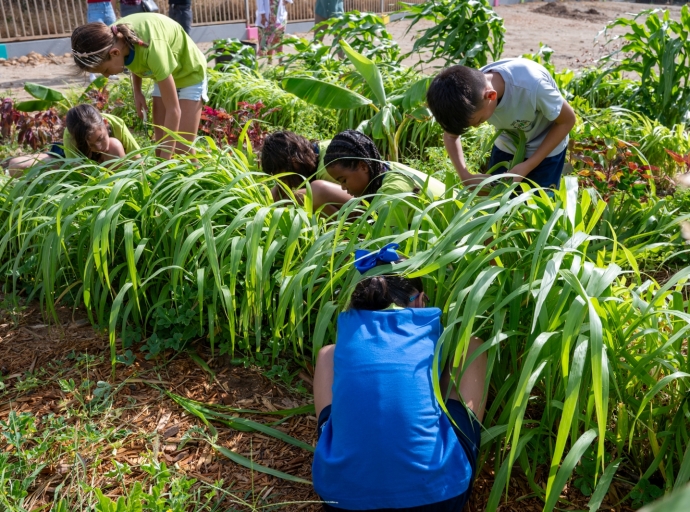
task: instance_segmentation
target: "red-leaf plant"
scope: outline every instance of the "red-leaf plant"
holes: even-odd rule
[[[617,191],[627,192],[639,199],[644,200],[649,192],[649,180],[658,180],[651,173],[660,170],[656,167],[640,163],[637,155],[629,149],[637,144],[620,141],[615,141],[600,139],[588,139],[584,141],[574,142],[571,147],[570,157],[576,171],[583,185],[596,188],[606,201]]]
[[[4,98],[0,107],[0,139],[6,141],[16,135],[18,144],[29,146],[33,151],[44,147],[48,144],[60,140],[64,130],[64,125],[55,108],[32,114],[16,111],[10,98]]]
[[[247,136],[255,152],[260,149],[267,132],[262,121],[279,108],[266,109],[262,101],[254,104],[244,102],[238,102],[238,110],[227,112],[221,108],[215,109],[207,106],[202,110],[201,122],[199,131],[201,135],[211,135],[217,142],[236,145],[243,130],[248,122],[252,122],[247,128]]]

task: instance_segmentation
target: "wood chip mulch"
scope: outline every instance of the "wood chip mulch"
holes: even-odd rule
[[[165,389],[194,400],[262,411],[299,407],[311,402],[311,397],[287,389],[263,376],[259,369],[232,366],[226,358],[212,356],[208,347],[198,346],[194,348],[215,372],[215,380],[185,353],[171,354],[151,362],[139,354],[131,366],[118,365],[115,378],[111,378],[110,351],[107,335],[93,329],[82,313],[63,308],[58,311],[59,324],[46,322],[37,304],[32,304],[13,316],[0,309],[0,375],[6,388],[0,392],[0,421],[6,421],[10,411],[29,412],[41,419],[49,414],[63,415],[67,422],[85,421],[67,412],[77,405],[77,397],[60,387],[58,379],[73,379],[77,386],[88,378],[92,384],[102,380],[119,389],[108,412],[103,413],[110,425],[131,432],[119,447],[91,445],[52,464],[39,475],[31,500],[33,510],[52,502],[56,488],[73,476],[80,465],[86,464],[87,474],[80,477],[115,500],[124,491],[117,478],[105,476],[115,468],[114,461],[128,464],[132,471],[123,478],[127,488],[147,476],[139,467],[153,456],[175,470],[208,485],[223,479],[223,488],[239,498],[237,502],[227,497],[227,504],[242,510],[252,510],[237,503],[244,499],[260,506],[284,503],[271,510],[321,511],[317,496],[310,486],[290,482],[244,468],[216,452],[198,435],[185,436],[191,428],[208,430],[199,419],[190,415],[160,390]],[[259,433],[242,432],[216,424],[219,444],[273,469],[311,480],[311,453]],[[544,503],[536,497],[517,465],[511,477],[509,497],[502,499],[499,512],[541,511]],[[465,511],[483,512],[493,483],[493,464],[488,460],[477,476],[474,493]],[[316,417],[310,415],[294,416],[276,427],[304,442],[315,446]],[[562,496],[569,502],[562,510],[585,510],[588,499],[573,488],[567,488]],[[28,373],[40,380],[32,390],[18,384],[26,379]],[[276,416],[242,415],[256,421],[268,423],[276,420]],[[617,501],[615,484],[605,503]],[[602,509],[628,512],[628,508],[608,507]],[[2,438],[0,450],[9,449]],[[302,375],[309,390],[308,376]]]

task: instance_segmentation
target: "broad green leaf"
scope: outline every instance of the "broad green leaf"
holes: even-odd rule
[[[345,39],[340,40],[340,46],[345,53],[349,60],[366,81],[375,97],[377,106],[382,109],[387,103],[387,99],[382,76],[376,64],[372,61],[351,48]]]
[[[284,90],[291,93],[307,102],[322,108],[339,109],[352,109],[372,104],[371,100],[350,90],[340,86],[313,78],[301,77],[291,77],[283,80],[282,85]]]

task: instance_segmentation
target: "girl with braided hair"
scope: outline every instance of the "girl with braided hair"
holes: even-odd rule
[[[261,152],[261,165],[264,172],[271,175],[278,176],[282,183],[292,189],[297,200],[303,203],[303,199],[306,192],[304,185],[308,181],[312,191],[312,198],[315,210],[323,206],[326,214],[333,214],[345,203],[353,197],[343,190],[337,182],[327,173],[323,164],[323,160],[330,141],[313,142],[298,134],[288,131],[278,131],[270,134],[265,138]],[[270,190],[276,202],[284,197],[282,188],[277,184]]]
[[[328,174],[336,181],[350,194],[356,197],[367,195],[388,195],[408,192],[419,193],[423,190],[429,198],[433,200],[443,196],[445,192],[445,185],[434,178],[400,163],[383,161],[375,144],[368,136],[355,130],[347,130],[335,136],[329,144],[324,160]]]
[[[325,503],[324,511],[365,510],[420,512],[461,512],[471,493],[481,438],[481,422],[485,406],[484,387],[487,359],[479,337],[470,340],[467,354],[479,356],[451,372],[450,363],[441,373],[435,356],[443,329],[440,309],[427,306],[421,278],[409,278],[395,273],[395,264],[401,261],[394,242],[373,253],[361,250],[355,252],[355,267],[363,276],[352,292],[349,308],[338,316],[336,344],[326,346],[319,351],[314,376],[314,402],[317,419],[317,440],[312,469],[314,489]],[[368,275],[370,269],[392,264],[391,273]],[[433,390],[439,387],[443,396],[439,399]],[[441,375],[440,381],[434,382],[437,370]]]
[[[188,141],[193,141],[198,131],[203,101],[207,101],[206,62],[202,53],[178,23],[163,15],[152,13],[139,13],[122,18],[115,24],[108,26],[99,22],[89,23],[74,29],[71,39],[73,57],[77,66],[86,72],[99,73],[107,77],[120,73],[127,67],[131,72],[136,111],[140,118],[145,117],[146,101],[142,91],[142,78],[151,78],[156,82],[153,91],[153,117],[155,142],[163,142],[157,150],[158,156],[169,159],[174,152],[181,153],[191,151],[188,146],[166,136],[165,129],[178,133]]]

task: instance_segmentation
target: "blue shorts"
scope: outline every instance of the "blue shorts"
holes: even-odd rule
[[[561,177],[565,162],[566,148],[560,154],[546,158],[534,169],[527,175],[525,179],[529,180],[544,188],[559,188]],[[495,146],[492,149],[489,165],[489,169],[502,162],[512,162],[514,155],[503,151]],[[493,173],[493,175],[502,174],[508,172],[505,167],[502,167]]]
[[[208,79],[206,76],[203,81],[193,85],[179,89],[177,89],[178,99],[181,100],[186,100],[197,101],[202,100],[207,103],[208,99]],[[153,86],[152,96],[159,97],[161,96],[160,90],[157,83]]]
[[[61,142],[57,143],[53,143],[47,152],[52,156],[56,156],[60,158],[66,158],[66,154],[65,153],[63,144]]]
[[[87,23],[96,22],[101,22],[109,26],[116,22],[116,16],[110,1],[106,0],[98,3],[87,3]]]
[[[461,512],[470,497],[477,469],[477,462],[481,440],[481,424],[474,414],[463,404],[459,400],[447,400],[446,406],[451,417],[457,426],[452,426],[461,445],[465,451],[468,460],[472,469],[472,475],[470,484],[467,490],[458,496],[444,501],[425,505],[394,510],[394,512]],[[332,406],[328,405],[320,413],[317,424],[317,438],[320,437],[325,424],[331,414]],[[323,507],[326,512],[337,512],[346,510],[324,503]],[[378,512],[386,512],[394,509],[378,509]]]

